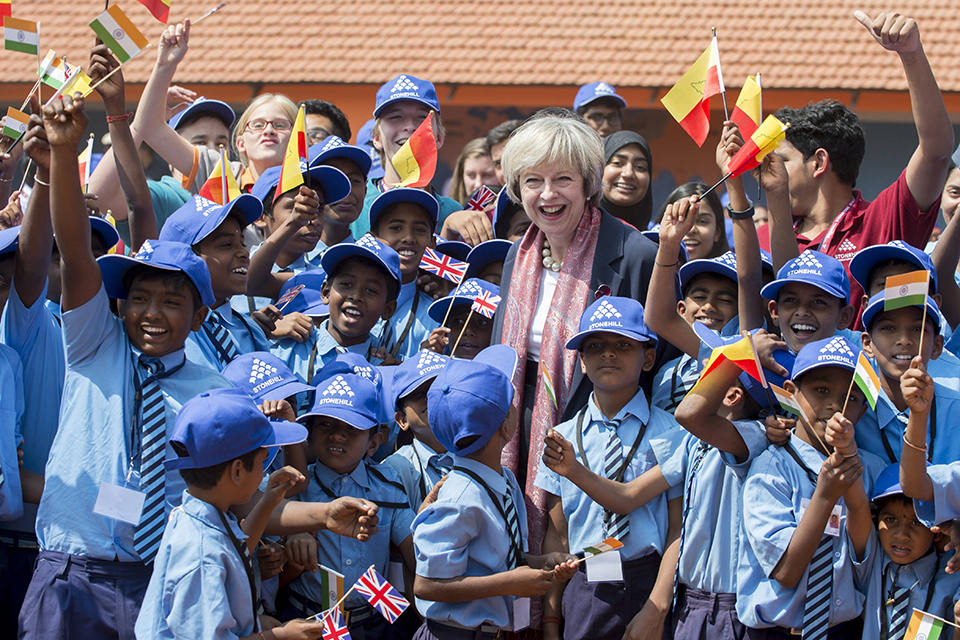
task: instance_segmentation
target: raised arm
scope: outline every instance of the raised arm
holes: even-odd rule
[[[911,367],[901,377],[901,389],[905,400],[910,410],[907,428],[904,433],[904,445],[901,452],[900,467],[900,481],[903,492],[907,497],[919,500],[930,501],[934,499],[934,490],[932,481],[927,471],[926,451],[928,421],[934,396],[934,384],[922,361],[922,356],[917,355],[911,363]]]
[[[48,277],[53,245],[53,229],[50,216],[50,152],[37,100],[31,98],[34,114],[30,116],[27,134],[24,139],[25,152],[37,166],[34,185],[21,228],[16,254],[14,289],[25,307],[31,307],[41,296]]]
[[[320,201],[317,192],[301,184],[295,200],[294,209],[281,226],[269,236],[251,257],[248,273],[247,294],[268,297],[276,300],[285,281],[293,276],[289,273],[272,273],[272,267],[288,240],[304,226],[320,218]]]
[[[782,157],[775,151],[764,158],[758,177],[766,193],[769,213],[769,228],[770,247],[774,269],[777,272],[782,266],[800,255],[794,226],[787,171]]]
[[[938,291],[941,297],[940,310],[951,327],[958,327],[960,323],[960,291],[955,278],[948,276],[955,272],[960,261],[960,215],[954,215],[944,230],[931,256],[935,268],[938,274],[945,274],[938,284]]]
[[[731,387],[736,382],[741,370],[738,366],[725,359],[707,378],[701,379],[682,401],[675,412],[675,418],[682,427],[704,442],[736,457],[738,461],[745,461],[749,455],[748,447],[732,422],[728,419],[718,414]],[[747,393],[741,389],[740,393]]]

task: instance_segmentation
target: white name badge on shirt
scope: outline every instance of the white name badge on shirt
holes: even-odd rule
[[[843,511],[842,505],[836,504],[833,508],[824,532],[826,535],[830,535],[836,537],[840,537],[840,524]],[[802,519],[803,514],[810,503],[809,499],[805,498],[801,500],[801,507],[797,518]]]
[[[96,502],[93,510],[95,514],[122,521],[132,525],[137,525],[140,520],[145,497],[144,493],[119,486],[106,482],[101,482]]]
[[[612,582],[623,582],[623,578],[621,556],[619,550],[613,550],[586,559],[587,583]]]
[[[522,631],[530,626],[531,599],[526,597],[522,598],[514,598],[513,605],[513,631],[516,632]]]

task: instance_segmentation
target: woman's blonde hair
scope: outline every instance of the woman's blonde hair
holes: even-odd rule
[[[235,151],[240,159],[243,166],[247,167],[249,163],[246,153],[240,152],[237,143],[238,138],[242,135],[255,110],[264,105],[272,102],[278,105],[286,114],[291,123],[295,122],[298,112],[296,104],[289,98],[282,94],[265,93],[255,97],[249,103],[235,124],[233,133],[232,142]]]
[[[466,160],[491,156],[490,152],[486,144],[486,138],[477,138],[470,141],[465,145],[458,158],[455,167],[451,183],[451,197],[462,205],[466,205],[470,194],[466,193],[463,174]]]

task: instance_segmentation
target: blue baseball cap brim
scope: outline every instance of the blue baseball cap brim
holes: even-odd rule
[[[418,205],[425,210],[432,221],[431,232],[435,229],[439,218],[440,210],[439,203],[433,195],[421,189],[405,187],[398,187],[380,194],[372,203],[369,210],[370,229],[375,229],[379,218],[383,215],[384,211],[391,206],[398,203],[407,202]]]
[[[347,408],[334,405],[325,405],[321,407],[314,407],[308,412],[298,417],[298,422],[302,423],[312,418],[319,417],[327,417],[342,421],[350,426],[359,430],[368,430],[378,426],[381,423],[376,419],[372,419],[368,416],[360,412]]]
[[[875,481],[871,498],[871,502],[876,502],[890,496],[897,495],[903,495],[903,490],[900,484],[900,466],[898,463],[890,465],[882,470]]]
[[[798,283],[811,285],[829,294],[844,301],[844,305],[848,303],[849,294],[841,289],[830,285],[827,281],[818,279],[811,277],[794,277],[792,278],[778,279],[770,282],[762,288],[760,293],[762,298],[769,300],[776,300],[781,289],[788,284],[796,284]]]
[[[597,100],[606,98],[616,101],[622,109],[627,107],[627,101],[621,96],[615,92],[598,92],[597,89],[600,85],[607,84],[602,82],[593,82],[580,87],[577,93],[574,101],[573,110],[575,111]],[[607,85],[612,91],[613,86]]]
[[[116,299],[125,300],[128,293],[123,281],[128,270],[137,265],[145,266],[160,270],[185,273],[197,289],[203,305],[213,306],[216,302],[211,285],[209,269],[200,257],[193,253],[189,245],[175,242],[158,241],[152,241],[157,251],[163,251],[165,258],[153,260],[136,258],[118,254],[108,254],[96,259],[101,271],[104,287],[108,296]]]
[[[250,451],[265,447],[269,448],[286,446],[300,443],[306,440],[308,434],[306,429],[303,425],[293,422],[267,419],[273,431],[269,437],[258,446]],[[165,469],[169,471],[185,469],[193,469],[204,468],[218,464],[227,460],[208,464],[198,461],[192,456],[187,456],[164,460]],[[276,455],[277,450],[272,450],[265,462],[266,468],[269,464]]]
[[[712,273],[727,277],[737,283],[737,273],[735,268],[714,259],[697,259],[688,262],[681,267],[679,271],[680,284],[682,288],[696,276],[705,273]]]
[[[446,296],[433,302],[428,309],[429,317],[439,323],[443,321],[449,307],[471,306],[481,291],[486,291],[496,296],[500,296],[500,289],[497,285],[474,278],[464,280],[462,285]]]
[[[870,246],[858,252],[850,262],[849,267],[850,274],[865,291],[869,286],[869,275],[874,266],[882,262],[890,260],[899,260],[907,262],[916,266],[918,270],[926,270],[930,272],[934,287],[934,292],[937,292],[938,282],[937,273],[931,258],[924,251],[908,245],[898,246],[892,243]]]
[[[372,166],[372,162],[370,154],[365,150],[359,147],[347,144],[326,148],[329,146],[326,140],[308,148],[308,154],[309,165],[311,168],[325,165],[325,163],[334,158],[344,158],[355,162],[365,176],[369,173]]]
[[[490,263],[498,261],[503,262],[513,243],[504,239],[494,239],[479,243],[471,250],[466,259],[468,266],[465,277],[470,278],[477,277],[480,272]]]
[[[884,310],[884,294],[882,291],[871,298],[867,306],[863,311],[862,316],[862,322],[865,329],[869,332],[872,324],[877,315]],[[925,305],[910,305],[915,308],[925,310],[927,314],[931,319],[937,332],[940,331],[943,317],[935,301],[928,294]]]
[[[341,200],[351,193],[351,185],[349,180],[343,172],[333,167],[322,165],[309,168],[309,171],[302,171],[305,185],[309,174],[312,188],[320,187],[325,205],[333,204]],[[251,194],[266,205],[269,201],[271,207],[276,198],[276,191],[280,180],[281,166],[276,166],[268,169],[263,173],[254,185]]]
[[[315,317],[329,315],[329,306],[322,301],[321,289],[327,278],[325,272],[321,267],[304,271],[287,280],[282,287],[279,296],[281,298],[294,287],[303,284],[304,288],[291,300],[287,303],[283,311],[285,313],[292,313],[296,312]]]
[[[565,348],[572,350],[578,350],[583,340],[588,336],[599,333],[612,333],[630,338],[638,341],[642,343],[652,342],[652,347],[656,347],[658,343],[658,339],[656,335],[651,333],[641,332],[621,327],[604,327],[604,328],[582,331],[576,334],[567,341]]]
[[[522,204],[513,202],[508,195],[508,190],[504,187],[498,192],[493,216],[492,223],[495,226],[504,215],[512,215],[523,208]]]
[[[97,232],[103,240],[105,250],[108,251],[117,245],[120,240],[119,234],[115,227],[105,220],[96,216],[90,216],[91,230]]]
[[[180,242],[194,246],[212,234],[232,213],[238,215],[242,222],[241,230],[261,217],[263,210],[262,202],[250,194],[243,194],[222,206],[198,196],[194,196],[178,209],[166,220],[160,233],[160,240]]]
[[[173,116],[168,123],[170,127],[176,130],[182,120],[188,117],[198,113],[206,112],[224,121],[227,129],[230,129],[235,121],[236,117],[234,110],[226,103],[218,100],[208,99],[204,97],[198,97],[187,108]]]
[[[437,251],[461,261],[467,261],[467,257],[472,248],[469,244],[461,241],[451,240],[438,240],[436,246]]]
[[[334,272],[337,264],[343,260],[355,256],[360,256],[375,260],[379,264],[388,272],[397,284],[396,290],[397,294],[390,297],[388,301],[395,300],[399,294],[399,289],[402,283],[400,273],[399,256],[396,257],[395,264],[391,264],[375,251],[356,243],[340,243],[328,249],[321,258],[321,266],[328,275]]]

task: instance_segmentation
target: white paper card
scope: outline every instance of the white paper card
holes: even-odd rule
[[[513,604],[513,621],[514,619],[513,631],[516,632],[522,631],[530,626],[531,598],[515,598]]]
[[[840,537],[840,525],[843,512],[843,506],[838,503],[833,508],[824,531],[825,535],[830,535],[836,537]],[[803,514],[810,503],[809,499],[805,498],[801,500],[801,506],[798,515],[798,523],[802,518]]]
[[[405,591],[404,571],[402,562],[396,562],[391,560],[388,565],[388,574],[387,579],[394,588],[401,592]]]
[[[118,486],[108,482],[101,482],[97,499],[93,510],[95,514],[122,521],[135,526],[139,523],[145,498],[145,493]]]
[[[615,550],[585,559],[586,565],[587,583],[610,582],[622,582],[623,580],[621,557],[619,550]]]

